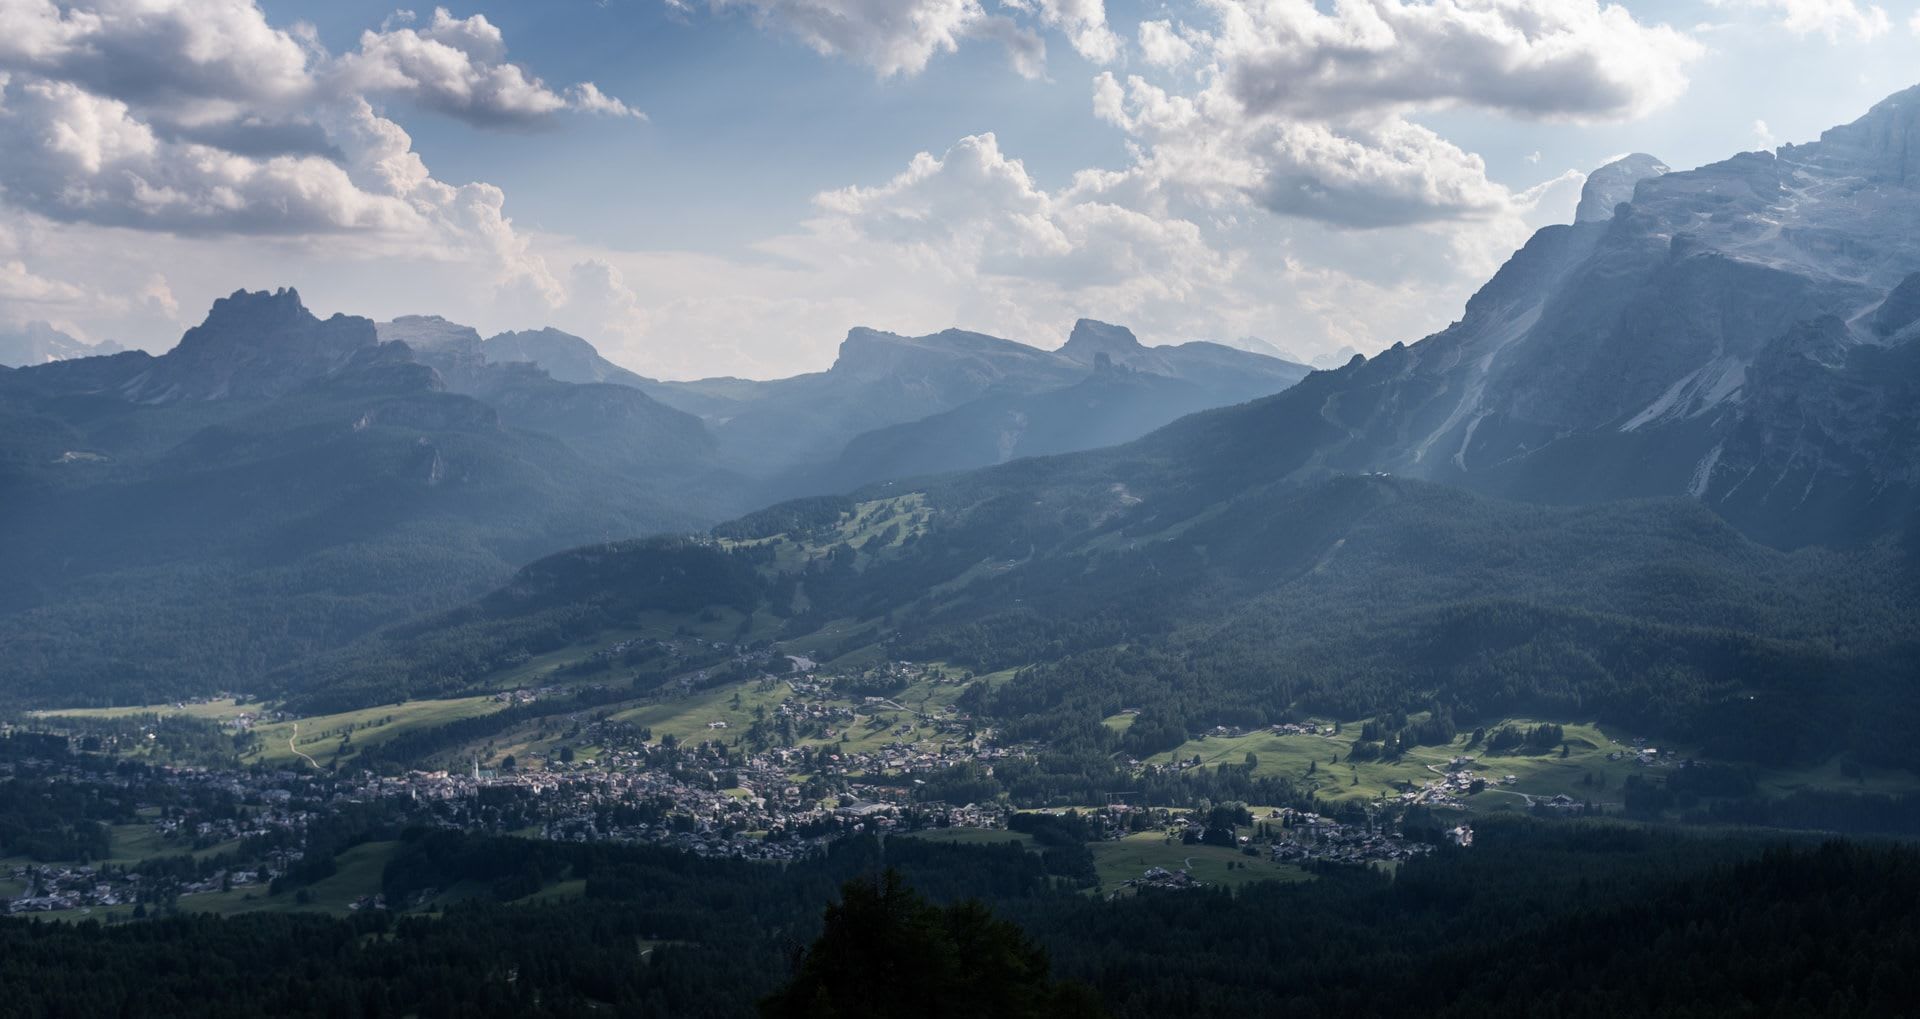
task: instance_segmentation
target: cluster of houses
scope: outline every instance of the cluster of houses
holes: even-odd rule
[[[31,762],[40,778],[121,794],[138,783],[162,783],[173,790],[167,810],[150,807],[141,816],[154,857],[231,852],[244,844],[253,846],[250,858],[197,867],[185,876],[172,868],[150,872],[133,863],[20,862],[0,872],[0,881],[14,894],[0,897],[0,913],[30,913],[115,907],[179,896],[236,889],[269,882],[303,857],[301,849],[310,825],[345,794],[329,780],[287,771],[227,771],[195,767],[152,766],[135,773],[81,768],[69,761],[45,760]]]
[[[1646,745],[1645,738],[1634,738],[1629,748],[1608,752],[1607,761],[1616,762],[1630,758],[1639,766],[1656,766],[1670,763],[1674,755],[1670,752],[1664,757],[1661,748]]]
[[[1336,726],[1311,720],[1296,722],[1275,723],[1265,727],[1264,731],[1274,735],[1294,735],[1331,736],[1336,734]],[[1200,734],[1198,738],[1203,741],[1208,738],[1236,738],[1249,735],[1256,730],[1231,725],[1217,725]],[[1122,714],[1138,714],[1133,709]]]
[[[14,867],[5,874],[8,880],[24,887],[23,892],[5,903],[5,912],[15,914],[75,909],[90,906],[114,906],[126,902],[129,891],[126,881],[116,882],[102,876],[98,868],[90,865],[27,865]]]
[[[12,868],[5,876],[11,881],[24,886],[26,892],[4,902],[0,907],[6,914],[26,914],[58,911],[104,909],[147,901],[160,886],[168,897],[244,889],[265,884],[283,872],[289,855],[297,859],[296,853],[282,855],[257,867],[237,867],[217,870],[204,877],[182,880],[169,878],[157,879],[135,871],[114,870],[83,864],[31,864]]]
[[[1128,880],[1122,886],[1130,889],[1147,888],[1162,890],[1184,890],[1202,887],[1204,883],[1195,878],[1185,869],[1171,869],[1155,866],[1145,871],[1141,877]]]
[[[1311,721],[1295,723],[1280,723],[1269,726],[1269,732],[1278,735],[1306,735],[1331,736],[1335,734],[1336,730],[1334,726]]]
[[[1432,851],[1432,844],[1409,840],[1394,828],[1390,820],[1368,822],[1363,824],[1343,823],[1313,812],[1284,808],[1273,812],[1281,822],[1280,833],[1269,846],[1269,857],[1276,862],[1296,864],[1317,861],[1354,864],[1385,862],[1404,862]]]
[[[537,688],[517,688],[492,694],[492,701],[508,707],[533,703],[543,698],[567,694],[573,691],[562,688],[549,686]]]

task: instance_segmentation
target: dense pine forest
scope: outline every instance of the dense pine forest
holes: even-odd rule
[[[1121,1017],[1256,1009],[1308,1016],[1420,1014],[1702,1015],[1830,1016],[1903,1013],[1920,1004],[1910,973],[1920,960],[1909,911],[1920,890],[1920,854],[1909,847],[1738,834],[1684,834],[1613,822],[1541,822],[1518,818],[1484,823],[1472,851],[1443,851],[1390,873],[1326,866],[1307,881],[1098,901],[1047,875],[1038,854],[1015,847],[941,845],[906,837],[845,840],[819,859],[783,867],[698,858],[646,847],[578,846],[416,831],[385,870],[390,900],[459,880],[492,886],[492,895],[429,918],[371,911],[348,918],[265,914],[223,919],[182,915],[131,925],[0,922],[0,1014],[26,1016],[160,1015],[415,1016],[573,1015],[604,1008],[639,1016],[796,1016],[965,1015],[958,1007],[997,993],[1009,1013]],[[585,883],[580,898],[502,904],[559,877]],[[995,973],[994,989],[963,990],[969,974]]]

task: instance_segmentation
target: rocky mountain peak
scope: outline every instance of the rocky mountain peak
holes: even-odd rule
[[[552,327],[544,327],[539,329],[502,333],[491,338],[486,343],[494,361],[528,361],[539,363],[542,357],[561,357],[572,359],[600,357],[599,352],[589,340]],[[539,355],[524,357],[509,356],[523,352]]]
[[[305,307],[296,289],[288,286],[271,291],[257,291],[237,290],[227,297],[216,299],[200,330],[219,330],[238,326],[258,328],[318,321]]]
[[[1098,353],[1122,358],[1145,350],[1133,333],[1127,328],[1084,318],[1077,321],[1066,343],[1059,349],[1059,353],[1076,361],[1090,364]]]
[[[851,328],[839,348],[830,373],[864,378],[883,376],[900,370],[915,354],[912,341],[897,334],[864,327]]]
[[[449,321],[440,315],[406,315],[397,317],[391,321],[376,324],[377,333],[382,341],[402,341],[415,350],[425,350],[445,347],[478,348],[482,342],[480,335],[473,327]]]
[[[472,327],[452,322],[438,315],[406,315],[376,325],[377,334],[384,345],[401,347],[409,356],[437,372],[441,383],[457,392],[470,393],[479,386],[487,364],[481,337]]]
[[[205,321],[185,333],[177,346],[124,386],[128,397],[151,402],[281,395],[345,366],[357,352],[380,342],[374,323],[369,319],[338,314],[324,321],[310,314],[292,287],[271,291],[240,291],[216,301]]]
[[[1575,218],[1576,222],[1604,222],[1611,219],[1618,204],[1632,200],[1635,188],[1641,181],[1668,173],[1671,169],[1656,157],[1643,153],[1633,153],[1600,167],[1591,173],[1583,187]]]
[[[547,328],[499,334],[488,339],[483,346],[488,360],[495,363],[528,362],[539,365],[556,380],[575,383],[606,382],[632,386],[643,386],[647,380],[607,360],[589,340],[554,328]]]

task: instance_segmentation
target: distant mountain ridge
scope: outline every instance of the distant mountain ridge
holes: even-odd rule
[[[43,321],[30,321],[15,329],[0,328],[0,366],[24,367],[77,358],[108,355],[121,352],[124,348],[110,340],[89,344],[70,335]]]
[[[1017,456],[1085,449],[1135,438],[1186,413],[1268,395],[1295,383],[1311,370],[1303,365],[1206,341],[1147,348],[1127,329],[1084,318],[1055,352],[958,328],[915,338],[862,327],[850,330],[829,370],[770,381],[717,378],[682,382],[651,380],[611,363],[583,338],[551,328],[501,334],[482,340],[477,332],[435,316],[405,316],[380,325],[382,337],[412,342],[445,377],[478,380],[482,364],[534,363],[561,382],[623,384],[703,420],[714,437],[719,461],[732,470],[766,479],[759,492],[768,501],[804,492],[836,490],[883,478],[973,468]],[[1084,398],[1099,385],[1101,365],[1128,370],[1137,376],[1122,400],[1090,403]],[[1069,427],[1022,439],[1023,419],[1064,418],[1069,411],[1092,416]]]
[[[851,330],[829,371],[762,383],[722,380],[660,384],[653,390],[662,400],[702,414],[730,454],[750,463],[827,464],[825,475],[794,483],[817,491],[825,481],[873,480],[891,475],[890,466],[859,464],[860,451],[873,445],[862,435],[953,412],[984,400],[957,420],[979,421],[983,429],[966,440],[977,443],[1000,431],[1000,411],[1013,399],[1038,407],[1052,392],[1071,402],[1072,390],[1088,380],[1102,354],[1108,363],[1175,382],[1182,398],[1158,407],[1140,403],[1132,416],[1110,422],[1103,434],[1140,435],[1198,405],[1221,406],[1281,391],[1309,373],[1307,367],[1207,342],[1148,348],[1123,328],[1083,318],[1060,349],[1048,352],[1019,342],[958,330],[911,338],[864,328]],[[920,474],[977,466],[972,457],[947,458],[938,442],[925,448]],[[900,451],[904,440],[896,433],[889,441]],[[938,427],[953,428],[956,418]]]

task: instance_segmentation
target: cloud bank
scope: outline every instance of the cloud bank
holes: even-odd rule
[[[704,7],[715,14],[741,12],[766,29],[797,39],[821,55],[846,59],[870,67],[883,78],[921,74],[935,57],[956,51],[969,40],[991,40],[1004,46],[1011,66],[1024,77],[1039,78],[1045,74],[1046,46],[1039,29],[1061,32],[1080,55],[1096,63],[1108,63],[1120,58],[1123,43],[1108,27],[1104,0],[998,0],[992,13],[978,0],[705,0]],[[670,8],[691,13],[699,0],[664,0]]]
[[[337,55],[326,51],[309,25],[273,26],[253,0],[94,0],[86,4],[31,0],[0,0],[0,180],[7,214],[26,214],[80,227],[118,228],[188,237],[250,236],[309,245],[318,251],[480,262],[487,283],[559,299],[565,289],[511,226],[500,189],[484,182],[451,183],[436,179],[413,148],[410,134],[373,105],[391,99],[487,128],[538,129],[571,112],[635,119],[639,113],[587,81],[556,89],[509,59],[502,32],[480,14],[457,19],[442,7],[420,25],[408,11],[361,35],[357,50]],[[21,263],[8,263],[6,295],[16,300],[112,303],[101,288],[51,283]]]

